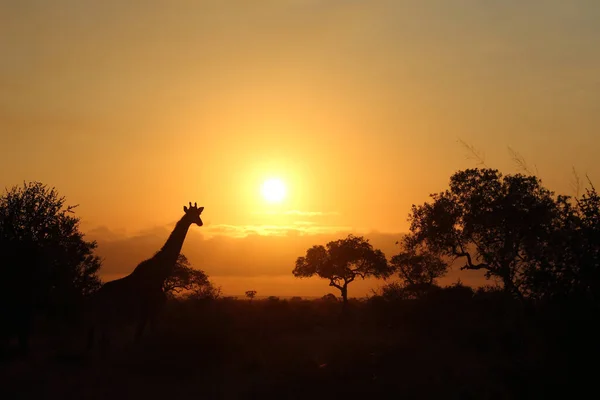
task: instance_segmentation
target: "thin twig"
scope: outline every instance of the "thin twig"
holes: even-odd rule
[[[477,165],[481,165],[482,166],[487,167],[486,163],[485,162],[485,154],[484,154],[476,149],[473,145],[467,143],[463,140],[461,138],[456,141],[466,149],[468,153],[467,154],[466,159],[475,160]]]

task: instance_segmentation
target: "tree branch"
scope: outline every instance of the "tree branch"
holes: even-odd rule
[[[467,261],[467,263],[465,266],[461,267],[461,270],[469,269],[473,270],[488,269],[490,265],[483,263],[477,264],[473,264],[472,259],[472,258],[469,252],[465,251],[464,250],[460,244],[461,250],[462,251],[457,251],[457,246],[453,246],[452,250],[453,254],[456,258],[462,257],[466,257]]]
[[[342,286],[339,286],[341,285],[335,283],[334,279],[338,279],[336,278],[330,278],[330,282],[329,286],[332,286],[340,290],[342,290]]]

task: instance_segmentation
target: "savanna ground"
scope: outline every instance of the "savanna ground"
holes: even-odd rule
[[[578,397],[586,392],[593,397],[597,372],[598,339],[597,312],[576,306],[525,306],[496,291],[473,291],[469,288],[456,286],[437,291],[418,300],[397,299],[379,296],[363,300],[352,300],[345,313],[340,302],[321,300],[240,300],[224,298],[213,300],[170,300],[154,326],[147,331],[141,343],[134,345],[131,332],[123,332],[115,338],[111,354],[103,359],[97,352],[85,353],[85,333],[76,325],[42,325],[32,341],[30,356],[18,359],[5,353],[1,365],[2,399],[31,398],[41,399],[202,398],[210,399],[265,398],[287,399],[350,398],[428,398],[495,399],[555,397],[559,393]]]

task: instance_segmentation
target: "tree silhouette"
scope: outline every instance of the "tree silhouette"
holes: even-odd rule
[[[334,303],[339,301],[337,297],[332,293],[328,293],[320,298],[320,300],[327,302],[332,302]]]
[[[102,262],[93,254],[97,243],[85,241],[84,236],[79,230],[79,219],[72,215],[75,206],[65,206],[65,198],[60,196],[56,190],[38,182],[30,182],[6,191],[0,198],[0,307],[2,307],[3,319],[16,328],[22,350],[26,350],[31,321],[35,313],[44,312],[50,315],[71,315],[81,303],[84,298],[100,286],[100,281],[97,274]]]
[[[245,292],[246,297],[250,299],[251,302],[257,294],[257,291],[253,290],[249,290]]]
[[[435,284],[437,279],[441,277],[447,273],[449,265],[442,259],[439,254],[436,254],[421,244],[415,242],[411,236],[406,236],[402,241],[402,249],[400,253],[392,257],[389,264],[399,273],[400,278],[404,280],[407,285],[431,285]]]
[[[532,263],[532,255],[540,251],[540,247],[549,240],[556,217],[558,208],[552,193],[543,187],[537,177],[518,174],[503,176],[495,169],[470,169],[455,173],[450,180],[450,189],[443,192],[431,195],[433,202],[413,207],[410,215],[412,240],[418,243],[423,243],[434,252],[448,256],[466,259],[463,269],[484,270],[487,277],[499,278],[503,283],[505,289],[521,298],[528,290],[528,277]]]
[[[206,287],[211,285],[207,275],[204,271],[193,268],[186,256],[181,252],[178,257],[172,273],[165,281],[163,287],[163,292],[173,295],[176,294],[183,292],[182,291],[195,293],[201,291]]]
[[[366,238],[350,235],[346,239],[328,242],[326,246],[318,245],[308,249],[306,255],[298,258],[293,272],[294,276],[301,278],[315,275],[330,280],[330,285],[340,290],[344,304],[347,305],[348,299],[347,289],[349,284],[358,277],[363,279],[370,276],[377,277],[388,277],[392,272],[382,251],[374,249]]]
[[[392,282],[382,288],[382,293],[383,297],[389,299],[398,298],[404,298],[409,299],[420,298],[439,288],[437,285],[437,279],[443,276],[447,273],[449,266],[439,254],[435,253],[422,244],[415,242],[412,236],[406,235],[401,242],[401,250],[399,254],[393,256],[390,261],[390,265],[398,274],[401,280],[400,282]]]
[[[582,299],[591,300],[597,303],[600,298],[600,196],[589,181],[590,186],[581,197],[574,199],[564,196],[559,196],[557,201],[558,215],[555,221],[550,239],[544,246],[538,246],[529,259],[536,262],[527,277],[529,286],[534,288],[533,292],[537,298],[552,296],[568,297],[576,296]]]

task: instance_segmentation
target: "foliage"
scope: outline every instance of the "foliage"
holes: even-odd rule
[[[345,305],[347,302],[347,286],[358,277],[363,279],[370,276],[380,278],[389,276],[392,272],[382,251],[374,248],[364,237],[349,235],[346,239],[328,242],[326,246],[319,245],[311,247],[304,256],[297,259],[293,274],[297,277],[310,277],[314,275],[330,280],[330,286],[340,289]]]
[[[574,200],[564,196],[559,196],[557,203],[559,212],[554,224],[551,235],[545,247],[540,246],[531,258],[533,267],[528,277],[530,286],[537,288],[536,294],[540,297],[545,294],[555,297],[578,297],[583,300],[600,301],[600,197],[592,183],[581,197]]]
[[[406,236],[402,242],[402,251],[398,254],[392,257],[390,264],[399,274],[400,278],[405,281],[407,285],[413,286],[420,285],[431,285],[435,284],[436,280],[446,274],[449,266],[442,258],[439,254],[435,254],[420,243],[415,243],[410,236]]]
[[[190,299],[203,300],[216,300],[221,298],[222,292],[222,287],[213,285],[209,280],[207,285],[202,286],[189,293],[186,297]]]
[[[328,293],[319,299],[325,302],[331,302],[335,303],[338,302],[338,298],[332,293]]]
[[[100,281],[97,274],[102,261],[93,253],[97,246],[95,241],[87,242],[79,229],[79,218],[72,215],[75,206],[65,206],[65,198],[60,196],[56,190],[38,182],[31,182],[19,187],[15,186],[0,197],[0,248],[2,256],[2,294],[27,299],[36,308],[51,305],[59,307],[77,303],[79,298],[86,296],[100,287]]]
[[[450,189],[443,192],[431,195],[434,202],[412,207],[411,217],[411,238],[418,243],[425,243],[432,251],[448,256],[465,259],[466,263],[463,269],[484,270],[488,278],[499,278],[503,283],[506,290],[520,297],[528,292],[527,280],[530,264],[528,260],[529,256],[539,249],[540,243],[549,238],[557,211],[557,207],[553,194],[542,186],[540,180],[534,176],[512,175],[503,176],[495,169],[470,169],[455,173],[450,180]]]
[[[249,290],[245,292],[245,296],[251,300],[252,301],[256,295],[257,293],[257,291],[253,290]]]
[[[572,199],[567,196],[557,196],[542,186],[541,182],[537,177],[518,174],[503,176],[496,169],[472,169],[458,172],[451,177],[449,190],[431,195],[433,202],[413,207],[410,217],[411,231],[408,240],[441,255],[465,259],[464,269],[483,270],[488,278],[498,278],[506,291],[520,298],[541,299],[576,296],[597,302],[600,298],[600,197],[592,185],[580,198]]]
[[[214,289],[205,272],[192,267],[191,264],[185,255],[180,253],[172,273],[165,281],[163,287],[164,292],[171,295],[176,295],[182,293],[196,297],[200,297],[213,296]]]
[[[439,286],[431,283],[416,283],[412,284],[406,281],[402,282],[395,281],[397,282],[391,282],[381,287],[376,295],[381,297],[387,301],[392,301],[422,299],[430,293],[439,289]]]

